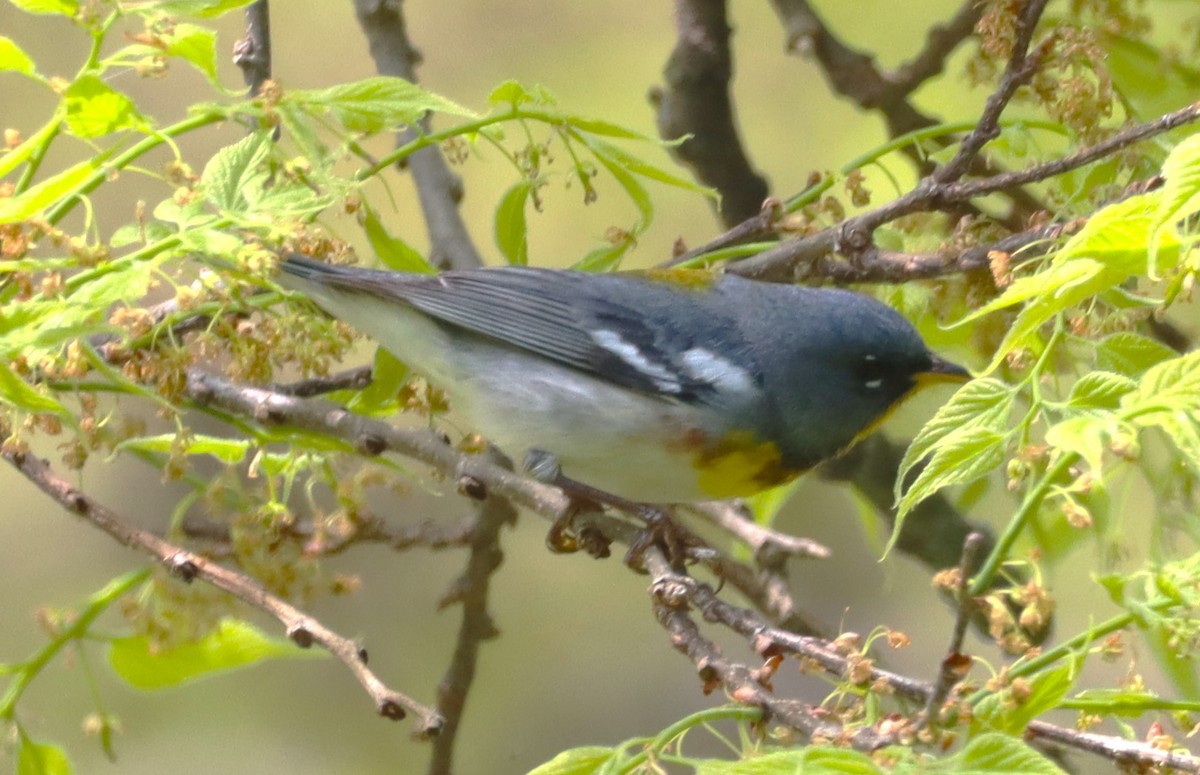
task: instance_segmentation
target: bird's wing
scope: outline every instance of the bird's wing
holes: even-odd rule
[[[729,330],[702,313],[684,322],[657,313],[662,302],[681,291],[617,276],[520,267],[445,272],[432,277],[338,267],[306,261],[289,269],[290,258],[283,269],[303,274],[311,281],[399,300],[438,321],[544,357],[637,391],[682,400],[701,400],[711,395],[721,374],[696,359],[694,323]],[[681,357],[688,350],[694,354],[687,360]]]

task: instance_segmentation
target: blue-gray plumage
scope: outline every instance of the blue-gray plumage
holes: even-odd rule
[[[293,253],[280,266],[320,306],[368,334],[417,371],[425,372],[478,429],[511,455],[537,448],[558,457],[566,475],[634,501],[675,502],[746,493],[774,485],[840,452],[890,410],[926,374],[961,377],[967,373],[931,354],[913,327],[895,311],[872,298],[847,291],[758,283],[731,275],[683,271],[601,274],[521,267],[448,272],[431,276],[328,265]],[[660,447],[662,454],[646,452],[648,440]]]

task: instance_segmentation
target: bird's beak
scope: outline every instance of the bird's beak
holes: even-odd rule
[[[930,353],[931,366],[925,371],[917,375],[918,383],[923,386],[933,384],[950,382],[955,383],[961,383],[971,380],[972,376],[968,370],[958,365],[943,359],[934,354]]]

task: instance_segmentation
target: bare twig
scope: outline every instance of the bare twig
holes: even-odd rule
[[[364,388],[372,383],[372,369],[368,366],[363,366],[323,377],[312,378],[289,383],[272,385],[271,390],[283,395],[302,397],[311,397],[342,390],[355,390]]]
[[[271,78],[272,59],[271,50],[269,4],[268,0],[256,0],[245,9],[246,33],[234,46],[233,61],[243,71],[243,78],[252,97],[257,96],[264,83]]]
[[[444,268],[464,269],[482,266],[484,262],[472,240],[458,209],[462,196],[462,181],[450,169],[440,149],[427,146],[408,157],[407,166],[412,171],[430,240],[433,263]],[[397,76],[416,83],[415,68],[422,57],[408,38],[401,2],[393,0],[355,0],[356,15],[367,40],[378,71],[382,74]],[[402,145],[412,134],[405,132],[397,140]]]
[[[957,180],[967,173],[983,146],[1000,134],[999,118],[1019,88],[1027,83],[1036,73],[1055,42],[1053,38],[1048,39],[1032,53],[1028,53],[1034,33],[1048,0],[1025,0],[1017,19],[1018,24],[1009,61],[996,90],[989,96],[981,116],[975,127],[961,143],[955,156],[945,165],[935,171],[931,177],[931,181],[942,184]]]
[[[886,73],[882,76],[891,83],[896,91],[903,94],[910,94],[927,80],[940,74],[943,70],[948,57],[974,30],[981,17],[983,5],[979,0],[965,0],[953,17],[943,25],[935,25],[928,33],[925,47],[909,62],[901,66],[891,73]]]
[[[878,109],[885,118],[890,136],[898,136],[920,128],[933,125],[935,121],[915,108],[905,97],[914,87],[898,85],[883,76],[870,55],[850,48],[834,35],[807,0],[772,0],[772,4],[785,28],[788,49],[815,57],[834,90],[866,109]]]
[[[675,0],[676,42],[664,71],[665,87],[651,92],[651,100],[656,110],[659,134],[666,140],[687,139],[671,149],[673,154],[690,167],[701,182],[718,190],[721,195],[720,217],[728,227],[759,212],[768,193],[767,182],[752,166],[743,148],[736,125],[735,110],[728,90],[733,68],[729,45],[730,30],[726,17],[725,0]]]
[[[974,610],[973,602],[967,591],[966,581],[974,574],[988,542],[981,533],[971,532],[963,543],[962,555],[958,566],[957,601],[956,619],[947,653],[941,664],[938,676],[924,709],[923,720],[925,724],[936,724],[940,709],[954,687],[968,671],[972,663],[971,658],[962,652],[966,632]]]
[[[1145,123],[1132,126],[1101,142],[1058,160],[1033,166],[1028,169],[975,180],[942,184],[931,177],[923,179],[915,188],[893,201],[810,236],[781,244],[752,258],[731,265],[727,271],[756,279],[779,281],[812,274],[812,266],[837,251],[856,262],[865,256],[869,262],[883,255],[873,245],[873,234],[875,229],[902,216],[1007,189],[1014,185],[1044,180],[1085,165],[1134,143],[1200,119],[1200,103],[1193,104]],[[918,277],[932,276],[929,267],[934,261],[913,262]],[[906,275],[894,266],[907,261],[897,259],[886,274],[893,282]],[[974,251],[972,263],[979,264],[979,251]],[[990,249],[1004,249],[999,244]]]
[[[673,645],[692,659],[710,691],[717,679],[736,701],[761,707],[774,714],[776,720],[809,735],[827,736],[865,751],[894,741],[889,736],[869,727],[854,734],[822,719],[823,726],[813,727],[813,718],[805,713],[810,708],[788,700],[777,700],[745,680],[756,674],[737,669],[722,659],[715,645],[700,636],[694,622],[686,615],[684,605],[694,605],[706,622],[716,622],[744,636],[757,653],[767,656],[790,652],[836,677],[849,678],[852,670],[863,668],[863,662],[846,657],[825,640],[782,631],[772,627],[751,611],[723,602],[708,585],[674,572],[661,556],[648,553],[647,564],[655,580],[651,590],[656,599],[655,615],[672,636]],[[1122,763],[1139,766],[1168,766],[1183,772],[1200,773],[1200,758],[1188,753],[1162,750],[1148,743],[1138,743],[1111,736],[1076,731],[1035,719],[1025,728],[1028,736],[1054,741],[1079,750],[1088,751]],[[900,696],[924,705],[935,692],[934,685],[868,664],[858,679],[864,684],[884,683]]]
[[[763,568],[779,568],[789,557],[799,557],[825,559],[831,555],[828,548],[811,539],[788,535],[756,523],[747,513],[743,504],[737,501],[713,501],[690,505],[689,509],[734,537],[753,551],[756,562]]]
[[[774,722],[783,724],[802,733],[811,740],[846,742],[861,750],[872,751],[896,741],[870,727],[851,730],[827,720],[814,707],[798,701],[776,697],[763,686],[769,679],[770,669],[757,673],[746,665],[726,659],[716,644],[703,636],[683,605],[688,589],[696,584],[692,578],[675,573],[659,550],[654,548],[646,552],[647,567],[655,581],[651,587],[654,613],[671,638],[672,646],[692,660],[702,681],[705,694],[720,686],[735,702],[763,708]]]
[[[417,715],[417,733],[428,737],[437,734],[443,723],[441,716],[434,710],[387,686],[366,665],[366,651],[353,641],[331,630],[309,615],[269,592],[253,579],[175,545],[152,533],[141,529],[77,489],[54,473],[46,462],[30,454],[6,449],[0,455],[22,474],[65,508],[106,533],[123,545],[152,555],[175,575],[188,582],[198,577],[247,604],[272,616],[285,626],[289,638],[304,648],[317,643],[343,662],[371,697],[379,714],[389,719],[402,719],[409,711]]]
[[[445,720],[442,732],[435,741],[428,771],[432,775],[448,775],[452,770],[453,751],[470,687],[474,678],[479,648],[482,642],[498,634],[488,609],[488,595],[491,577],[503,558],[499,538],[501,528],[515,520],[517,514],[509,501],[498,497],[488,497],[480,504],[476,526],[471,535],[470,551],[466,569],[452,587],[453,593],[442,603],[459,602],[464,608],[452,662],[438,687],[438,707]]]

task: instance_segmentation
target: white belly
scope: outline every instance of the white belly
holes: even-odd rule
[[[357,294],[345,294],[323,288],[312,294],[332,314],[354,325],[448,394],[453,411],[520,465],[528,451],[537,449],[555,455],[566,476],[628,500],[656,503],[687,502],[711,498],[700,487],[692,456],[682,451],[671,452],[663,444],[665,433],[683,434],[690,425],[688,407],[605,384],[581,372],[512,348],[497,345],[481,337],[455,336],[453,346],[444,330],[407,306]]]

